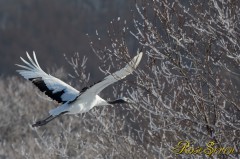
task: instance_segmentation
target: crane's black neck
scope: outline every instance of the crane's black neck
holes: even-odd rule
[[[128,103],[128,102],[122,99],[118,99],[113,101],[108,101],[109,104],[119,104]]]

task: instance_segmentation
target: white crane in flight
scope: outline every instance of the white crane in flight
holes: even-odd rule
[[[96,106],[112,105],[118,103],[127,103],[126,98],[119,99],[112,101],[107,101],[102,98],[98,95],[103,89],[112,84],[124,78],[128,75],[132,73],[136,68],[140,62],[143,54],[142,52],[137,54],[125,67],[118,71],[105,77],[103,80],[89,87],[84,87],[80,92],[74,88],[59,79],[54,77],[49,74],[45,73],[41,68],[38,63],[35,53],[33,51],[33,60],[27,52],[28,62],[21,57],[22,62],[23,61],[25,65],[21,65],[17,64],[16,65],[24,69],[16,71],[24,77],[24,78],[29,80],[43,92],[48,96],[54,100],[62,104],[56,108],[49,111],[50,116],[42,120],[37,121],[36,123],[31,126],[36,127],[44,125],[63,114],[75,114],[87,112],[91,109]]]

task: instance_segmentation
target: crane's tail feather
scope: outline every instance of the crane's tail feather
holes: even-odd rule
[[[62,113],[67,111],[65,110],[68,110],[69,106],[66,102],[65,104],[59,106],[55,108],[50,110],[49,113],[49,114],[53,116],[57,116]]]

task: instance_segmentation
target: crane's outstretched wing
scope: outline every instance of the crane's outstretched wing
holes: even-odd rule
[[[118,71],[110,75],[109,75],[103,79],[103,80],[92,86],[84,92],[86,93],[84,94],[95,94],[95,95],[99,93],[105,88],[110,85],[124,78],[128,75],[131,74],[138,65],[140,63],[143,53],[141,52],[132,59],[125,67]]]
[[[68,101],[72,101],[78,97],[80,93],[78,93],[80,92],[69,85],[58,79],[44,72],[40,67],[37,60],[35,53],[33,51],[33,56],[34,60],[30,57],[28,53],[27,52],[27,56],[29,60],[29,62],[20,57],[22,61],[23,61],[25,65],[21,65],[17,64],[16,65],[24,69],[22,70],[17,70],[24,78],[29,80],[43,92],[48,96],[60,103],[64,103]]]

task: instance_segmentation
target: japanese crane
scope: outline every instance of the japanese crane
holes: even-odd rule
[[[54,109],[50,110],[49,113],[50,115],[46,118],[42,120],[37,121],[36,123],[31,126],[35,127],[42,126],[46,124],[57,117],[64,114],[75,114],[87,112],[91,109],[96,106],[102,106],[115,104],[120,103],[128,103],[128,99],[124,98],[117,99],[113,101],[107,101],[102,98],[98,95],[103,89],[112,84],[124,78],[133,72],[139,64],[141,60],[143,53],[139,53],[122,69],[111,74],[106,77],[101,81],[89,87],[85,87],[80,91],[77,90],[59,79],[52,76],[48,74],[43,71],[38,63],[35,53],[33,51],[33,58],[30,57],[28,53],[26,53],[27,57],[28,57],[28,61],[24,60],[21,56],[20,58],[24,64],[24,65],[15,64],[23,69],[16,71],[25,78],[29,80],[37,87],[48,96],[59,103],[60,105]]]

